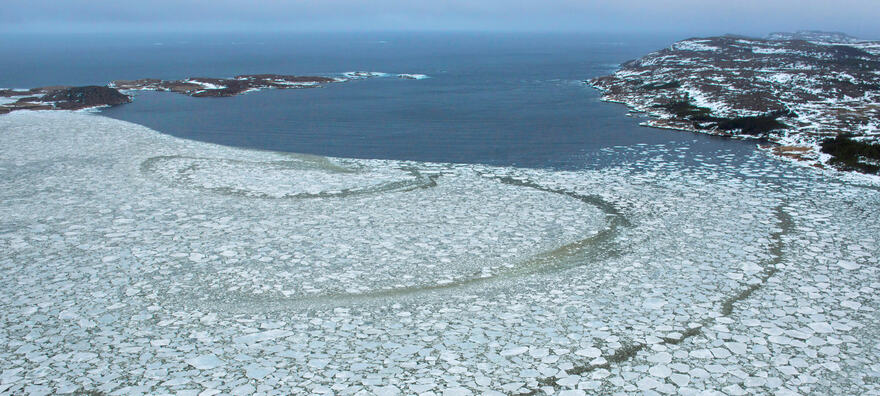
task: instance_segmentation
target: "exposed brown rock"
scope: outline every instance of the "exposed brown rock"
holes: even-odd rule
[[[193,77],[181,80],[160,80],[156,79],[120,80],[112,82],[111,86],[124,90],[153,90],[174,92],[189,95],[195,97],[223,97],[234,96],[247,91],[271,88],[280,89],[303,88],[314,87],[318,85],[339,81],[333,78],[317,76],[301,76],[270,74],[255,74],[251,75],[241,75],[231,78]]]
[[[117,80],[112,82],[111,86],[120,90],[150,89],[159,89],[160,85],[163,81],[159,79],[145,78],[144,79],[132,80]]]
[[[74,110],[91,107],[110,105],[117,105],[131,102],[131,98],[115,89],[104,86],[84,86],[80,87],[65,88],[53,91],[43,96],[39,101],[46,102],[53,102],[56,109]]]
[[[249,91],[269,88],[282,89],[311,88],[327,83],[346,81],[345,80],[319,76],[300,76],[273,74],[254,74],[225,78],[195,77],[181,80],[165,80],[150,78],[131,80],[115,80],[107,86],[83,86],[79,87],[61,86],[53,86],[41,87],[24,90],[0,89],[0,97],[22,97],[15,102],[0,106],[0,114],[5,114],[15,110],[74,110],[107,105],[117,105],[131,102],[131,97],[120,92],[120,90],[149,90],[174,92],[196,97],[225,97],[237,95]],[[366,78],[372,75],[366,75],[358,78]]]

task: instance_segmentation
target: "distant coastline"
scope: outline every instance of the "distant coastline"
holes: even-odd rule
[[[776,33],[764,39],[730,36],[687,39],[633,61],[626,62],[612,75],[592,79],[587,82],[603,93],[603,100],[625,104],[635,111],[646,113],[652,118],[643,125],[659,128],[682,130],[738,138],[751,138],[767,142],[760,147],[776,156],[823,168],[829,167],[875,174],[880,170],[880,42],[859,40],[841,33],[810,32]]]
[[[429,77],[423,74],[392,74],[377,72],[358,71],[343,73],[337,77],[317,76],[303,76],[272,74],[262,74],[240,75],[230,78],[192,77],[180,80],[165,80],[149,78],[133,80],[115,80],[105,86],[51,86],[34,88],[25,90],[7,89],[0,89],[0,115],[19,110],[79,110],[124,104],[132,101],[131,96],[126,94],[127,91],[143,90],[173,92],[194,97],[227,97],[265,89],[294,89],[319,87],[324,84],[338,83],[367,78],[395,76],[401,79],[420,80]]]

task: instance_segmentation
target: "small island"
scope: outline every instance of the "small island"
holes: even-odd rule
[[[874,174],[880,169],[880,42],[859,40],[841,33],[810,32],[774,33],[764,39],[730,35],[717,37],[687,39],[633,61],[626,62],[612,75],[593,79],[587,82],[603,92],[603,100],[625,104],[635,111],[646,113],[652,118],[644,124],[653,127],[693,131],[739,138],[756,138],[766,142],[761,147],[780,157],[802,161],[817,167],[832,167]]]
[[[230,78],[192,77],[180,80],[167,80],[148,78],[133,80],[115,80],[105,86],[51,86],[34,88],[26,90],[0,89],[0,115],[19,110],[76,110],[124,104],[133,101],[126,91],[144,90],[174,92],[194,97],[228,97],[265,89],[290,89],[313,88],[328,84],[368,78],[391,76],[386,73],[357,71],[342,73],[339,77],[316,76],[303,76],[272,74],[258,74],[240,75]],[[423,74],[395,74],[398,78],[408,80],[421,80],[429,77]]]

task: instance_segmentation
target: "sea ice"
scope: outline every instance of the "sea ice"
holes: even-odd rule
[[[609,393],[714,391],[772,393],[797,381],[815,393],[870,394],[880,392],[876,378],[880,329],[873,309],[880,305],[878,226],[880,188],[866,181],[813,172],[772,160],[759,153],[742,157],[722,149],[694,165],[686,143],[622,146],[595,153],[614,165],[575,171],[333,158],[244,150],[178,139],[133,124],[78,112],[16,112],[0,116],[0,334],[0,393],[96,391],[108,393],[203,394],[308,393],[368,394],[393,388],[401,394],[433,393]]]
[[[197,369],[202,370],[209,370],[224,365],[224,362],[216,356],[212,354],[203,355],[186,360],[187,363]]]

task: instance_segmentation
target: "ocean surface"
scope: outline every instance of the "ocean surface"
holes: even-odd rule
[[[640,117],[628,117],[625,106],[599,101],[599,93],[582,81],[614,72],[619,64],[664,47],[683,37],[647,35],[404,33],[373,33],[369,34],[221,34],[38,35],[2,36],[0,47],[0,87],[23,88],[51,85],[105,84],[114,79],[209,77],[229,77],[240,74],[267,73],[334,76],[350,71],[427,74],[428,80],[405,80],[394,77],[374,78],[299,90],[266,90],[229,98],[196,98],[163,92],[137,92],[133,103],[100,111],[105,116],[137,123],[175,136],[232,146],[342,157],[411,160],[562,169],[574,169],[607,166],[624,159],[602,155],[604,149],[620,146],[669,144],[688,147],[687,157],[711,158],[721,153],[744,153],[754,151],[754,142],[744,142],[690,133],[639,127]]]

